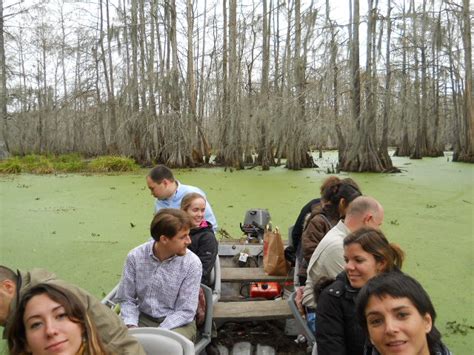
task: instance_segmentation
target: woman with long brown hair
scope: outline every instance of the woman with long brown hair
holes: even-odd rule
[[[106,349],[98,336],[96,328],[81,303],[73,293],[59,287],[44,283],[31,288],[23,295],[17,308],[12,326],[7,334],[9,351],[11,355],[24,355],[29,354],[36,355],[57,354],[96,355],[112,355]]]

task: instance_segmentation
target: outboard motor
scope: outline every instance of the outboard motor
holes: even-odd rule
[[[241,230],[247,235],[246,243],[262,243],[265,230],[265,228],[270,222],[271,218],[268,209],[251,209],[246,211],[243,225],[241,222],[240,226]]]

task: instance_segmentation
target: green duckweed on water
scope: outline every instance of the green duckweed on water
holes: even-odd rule
[[[100,298],[118,282],[127,252],[149,238],[148,228],[153,214],[153,200],[145,184],[146,169],[135,172],[109,175],[0,175],[1,263],[14,268],[27,269],[40,266],[57,273],[59,277],[81,286]],[[454,354],[469,354],[474,348],[474,281],[472,264],[474,248],[473,227],[474,207],[474,165],[448,162],[446,157],[411,160],[404,158],[393,158],[393,163],[403,170],[401,174],[339,174],[343,177],[351,177],[359,183],[364,194],[375,196],[385,208],[385,219],[383,229],[389,240],[399,244],[407,254],[404,270],[418,279],[431,295],[438,314],[437,325]],[[219,226],[236,238],[242,236],[239,227],[248,208],[267,208],[271,213],[273,226],[279,226],[284,236],[304,204],[319,193],[319,187],[327,175],[324,168],[289,171],[281,166],[264,172],[257,169],[230,172],[220,168],[175,170],[176,177],[184,183],[198,186],[205,191],[218,219]]]

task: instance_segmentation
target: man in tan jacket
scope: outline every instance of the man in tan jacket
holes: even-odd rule
[[[316,308],[314,300],[313,288],[321,278],[335,279],[337,275],[344,270],[345,263],[344,259],[343,240],[349,234],[360,228],[365,227],[380,228],[383,222],[384,216],[384,211],[382,206],[378,201],[371,197],[367,196],[359,196],[350,203],[344,220],[340,220],[324,237],[312,254],[307,271],[307,278],[303,293],[303,305],[310,308]]]
[[[49,272],[43,269],[35,269],[25,272],[19,271],[16,273],[7,267],[0,265],[0,325],[4,327],[4,338],[8,333],[18,302],[21,298],[27,289],[41,283],[48,283],[66,289],[76,295],[83,304],[94,323],[97,329],[102,341],[109,351],[115,354],[126,355],[146,355],[145,351],[135,338],[128,334],[128,330],[121,320],[119,316],[86,291],[78,287],[60,280],[56,278],[55,274]]]

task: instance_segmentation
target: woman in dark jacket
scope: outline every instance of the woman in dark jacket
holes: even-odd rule
[[[348,178],[341,180],[337,178],[331,177],[330,183],[326,184],[321,196],[321,203],[314,206],[310,214],[305,223],[304,230],[302,234],[302,251],[304,259],[309,262],[314,251],[319,243],[327,232],[338,223],[339,219],[345,217],[345,212],[348,206],[356,197],[361,196],[360,190],[358,186],[352,179]]]
[[[191,217],[194,227],[190,230],[191,244],[188,248],[200,258],[203,269],[201,283],[206,285],[212,287],[210,280],[210,275],[215,262],[218,251],[218,243],[214,234],[212,224],[204,219],[206,203],[205,197],[197,193],[191,193],[184,196],[181,203],[181,209],[187,213]]]
[[[308,264],[314,251],[327,232],[331,229],[338,223],[339,219],[344,218],[347,207],[356,197],[361,196],[360,190],[357,184],[352,179],[348,178],[342,180],[336,177],[330,177],[323,183],[320,203],[312,206],[312,210],[305,220],[304,228],[301,239],[301,253],[302,259],[299,266],[298,275],[301,281],[306,281]]]
[[[291,235],[292,243],[285,250],[285,258],[295,267],[297,259],[299,267],[298,272],[299,284],[304,285],[306,281],[307,275],[306,276],[307,261],[303,258],[302,243],[301,243],[303,231],[312,212],[321,204],[321,200],[319,197],[308,202],[301,210],[291,230]],[[322,196],[326,188],[334,183],[336,183],[341,180],[335,176],[331,176],[324,180],[324,181],[320,188],[320,195]]]
[[[346,261],[345,271],[337,276],[336,280],[326,287],[328,281],[322,280],[315,287],[315,296],[317,301],[316,316],[316,341],[318,349],[318,355],[363,355],[366,337],[356,318],[355,300],[360,289],[373,277],[380,273],[393,271],[401,268],[404,256],[403,251],[396,245],[389,243],[381,231],[371,228],[362,228],[346,236],[344,240],[344,257]]]

